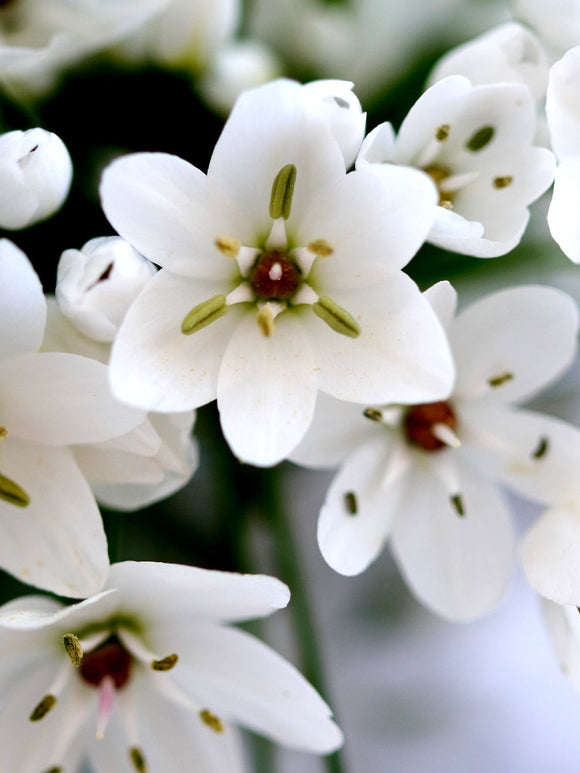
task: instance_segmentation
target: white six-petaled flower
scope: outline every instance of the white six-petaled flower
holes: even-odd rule
[[[127,433],[143,421],[143,412],[119,403],[109,391],[107,368],[103,363],[73,354],[39,352],[45,327],[46,305],[40,282],[25,255],[8,240],[0,240],[0,320],[2,328],[0,353],[0,566],[24,581],[67,596],[84,596],[99,590],[106,577],[108,566],[107,546],[100,515],[92,492],[74,457],[71,446],[84,443],[97,443]]]
[[[436,211],[436,188],[424,173],[393,166],[373,167],[346,174],[344,136],[352,148],[352,135],[342,133],[334,110],[325,109],[308,89],[290,81],[278,81],[245,93],[236,104],[213,153],[207,175],[177,157],[163,154],[138,154],[119,159],[105,171],[100,192],[105,213],[118,232],[161,269],[130,308],[112,349],[111,375],[114,392],[125,401],[159,411],[181,411],[217,399],[224,434],[235,454],[245,461],[264,466],[278,463],[297,445],[311,421],[318,389],[345,400],[412,401],[444,397],[452,384],[452,364],[445,337],[437,319],[414,283],[400,270],[416,252],[430,228]]]
[[[125,562],[112,565],[104,591],[68,608],[46,597],[30,596],[14,600],[0,608],[0,696],[3,706],[0,736],[3,769],[20,773],[77,771],[83,759],[89,759],[96,773],[166,773],[187,770],[203,773],[241,773],[245,768],[233,726],[238,723],[287,746],[324,755],[341,746],[342,736],[322,698],[290,663],[256,638],[228,624],[271,614],[289,603],[289,588],[274,578],[258,575],[243,575],[168,564]]]
[[[524,495],[543,502],[554,502],[556,484],[548,483],[559,458],[569,451],[572,432],[580,454],[580,434],[564,422],[517,408],[517,404],[553,380],[571,361],[576,349],[577,313],[574,302],[558,289],[529,286],[500,291],[472,304],[454,319],[455,293],[448,283],[440,283],[427,292],[448,332],[457,368],[457,382],[448,400],[411,406],[351,405],[321,398],[311,430],[290,458],[308,466],[342,466],[331,485],[319,518],[318,541],[325,560],[336,570],[349,576],[361,572],[376,558],[389,536],[395,557],[414,593],[437,613],[455,620],[472,619],[490,610],[503,593],[514,563],[514,538],[509,510],[496,484],[505,483]]]
[[[436,220],[426,240],[442,248],[478,257],[493,257],[506,254],[520,242],[529,218],[528,206],[546,190],[553,180],[555,163],[552,153],[548,149],[532,146],[536,122],[535,104],[527,87],[516,83],[502,83],[474,86],[463,76],[451,76],[436,83],[423,94],[406,117],[396,137],[390,123],[379,124],[365,139],[357,163],[357,168],[380,164],[408,165],[420,169],[434,181],[439,191],[439,204]]]

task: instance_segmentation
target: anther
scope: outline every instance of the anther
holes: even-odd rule
[[[460,494],[455,494],[450,496],[450,501],[456,512],[458,516],[463,517],[465,514],[465,510],[462,498]]]
[[[213,297],[199,304],[188,313],[183,320],[181,326],[181,332],[185,335],[190,335],[202,329],[218,319],[226,313],[227,309],[225,296],[221,294]]]
[[[178,655],[174,653],[167,656],[161,659],[157,660],[153,660],[151,664],[151,668],[155,671],[165,672],[170,670],[174,668],[178,661]]]
[[[344,493],[344,502],[346,511],[350,515],[356,515],[358,512],[358,504],[356,496],[354,492],[350,491]]]
[[[384,416],[380,410],[373,408],[366,408],[363,412],[363,414],[366,418],[376,422],[380,422]]]
[[[216,238],[215,245],[225,256],[232,258],[237,258],[241,247],[240,241],[234,238],[226,236],[221,236]]]
[[[308,244],[307,247],[308,250],[313,253],[320,257],[327,257],[331,255],[334,251],[333,247],[324,239],[316,239]]]
[[[200,711],[200,717],[205,724],[212,729],[215,733],[221,733],[225,730],[223,724],[220,719],[207,709],[205,709]]]
[[[545,456],[548,450],[549,445],[549,441],[547,437],[542,436],[539,441],[538,446],[532,454],[532,458],[538,460]]]
[[[269,337],[275,332],[274,317],[272,311],[268,305],[264,305],[258,313],[257,318],[258,325],[263,336],[265,337]]]
[[[50,712],[57,702],[57,698],[51,694],[45,696],[33,710],[28,719],[32,722],[36,722],[41,720]]]
[[[494,388],[500,386],[509,381],[513,380],[514,374],[510,372],[506,372],[500,375],[488,379],[488,385]]]
[[[438,127],[435,134],[436,141],[443,142],[448,139],[451,127],[449,124],[445,124]]]
[[[46,771],[44,772],[47,773],[63,773],[63,768],[59,766],[55,766],[57,767],[53,767]]]
[[[493,179],[493,186],[497,189],[501,189],[507,187],[511,184],[513,179],[509,174],[505,176],[499,176]]]
[[[351,338],[356,338],[361,334],[360,326],[353,316],[327,296],[320,296],[317,302],[312,305],[312,311],[336,332]]]
[[[141,750],[137,747],[131,747],[129,750],[129,755],[131,762],[137,773],[147,773],[147,767],[146,760]]]
[[[63,636],[63,646],[74,667],[80,667],[83,657],[83,650],[80,641],[76,635],[71,633],[68,633]]]
[[[492,126],[484,126],[475,132],[465,144],[466,149],[472,152],[477,152],[483,149],[492,139],[495,133],[495,128]]]
[[[27,507],[30,502],[30,497],[16,482],[6,476],[0,474],[0,499],[19,507]]]
[[[8,433],[6,427],[0,425],[0,439],[2,439],[6,437]]]
[[[295,165],[288,164],[281,168],[274,180],[272,187],[269,211],[270,217],[275,220],[281,217],[286,221],[290,216],[292,200],[296,178],[297,171]]]

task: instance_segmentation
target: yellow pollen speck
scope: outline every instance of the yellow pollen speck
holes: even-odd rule
[[[436,141],[442,142],[448,139],[451,127],[449,124],[445,124],[438,127],[435,134]]]
[[[171,654],[159,660],[154,660],[151,664],[151,668],[156,671],[162,671],[160,672],[171,670],[175,666],[178,661],[178,654]]]
[[[320,257],[327,257],[334,253],[334,249],[326,240],[322,239],[316,239],[308,244],[307,249],[311,252],[315,254]]]
[[[265,337],[270,337],[274,332],[275,328],[273,315],[270,307],[266,305],[258,312],[257,318],[258,324],[262,333]]]
[[[74,667],[80,667],[83,657],[83,652],[81,644],[78,638],[75,634],[70,633],[63,635],[63,646]]]
[[[512,182],[513,178],[509,175],[505,176],[501,176],[494,178],[493,182],[493,186],[497,189],[501,189],[509,186]]]
[[[215,733],[221,733],[225,730],[223,724],[220,719],[207,709],[203,709],[205,710],[200,711],[200,717],[205,724],[212,729]]]
[[[48,693],[33,710],[28,719],[32,722],[36,722],[44,718],[49,713],[56,703],[57,701],[56,697]]]
[[[215,245],[225,256],[232,258],[237,258],[241,245],[240,241],[234,238],[226,236],[221,236],[216,238]]]

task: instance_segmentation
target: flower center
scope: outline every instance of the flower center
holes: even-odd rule
[[[435,184],[439,193],[439,205],[448,209],[453,209],[453,193],[442,189],[442,183],[452,174],[448,168],[438,164],[433,164],[424,168],[423,171],[429,175]]]
[[[250,276],[250,283],[257,296],[264,300],[287,300],[294,294],[300,283],[301,273],[296,264],[289,258],[285,252],[277,250],[263,252],[259,257]]]
[[[129,679],[132,662],[132,658],[130,654],[121,644],[116,636],[112,636],[95,649],[84,654],[79,670],[82,677],[89,684],[98,687],[106,676],[111,677],[117,689],[123,687]]]
[[[417,446],[426,451],[435,451],[450,445],[438,437],[443,433],[437,431],[437,427],[442,425],[452,431],[456,430],[457,420],[454,412],[447,402],[442,401],[413,406],[408,410],[404,419],[404,428],[408,442],[412,445]]]

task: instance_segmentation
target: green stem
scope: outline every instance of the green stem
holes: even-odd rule
[[[283,504],[282,479],[279,467],[268,472],[262,490],[264,501],[265,513],[274,532],[275,552],[280,578],[289,585],[292,595],[289,609],[293,619],[295,634],[303,673],[324,698],[329,695],[321,654],[318,644],[312,610],[309,603],[308,582],[300,565],[300,553]],[[340,753],[336,752],[326,757],[325,761],[327,773],[347,773]]]

